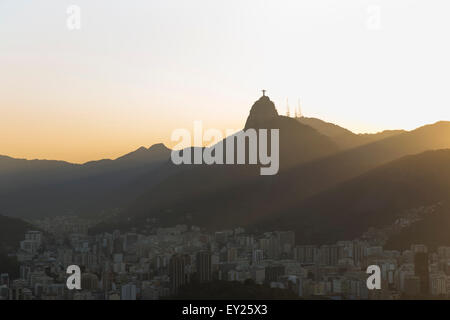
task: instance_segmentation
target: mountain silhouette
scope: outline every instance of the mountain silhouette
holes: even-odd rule
[[[428,150],[450,148],[450,122],[439,122],[433,125],[429,125],[362,146],[323,157],[282,170],[277,176],[263,177],[251,175],[232,167],[218,166],[205,169],[198,168],[185,171],[182,176],[173,175],[141,196],[126,211],[127,219],[135,220],[138,225],[148,217],[156,218],[166,225],[177,223],[192,223],[211,228],[222,228],[243,225],[250,226],[268,219],[273,219],[287,211],[294,210],[306,199],[342,182],[354,178],[379,166],[408,155],[414,155]]]
[[[267,122],[277,118],[279,116],[274,103],[270,100],[268,96],[263,95],[254,103],[250,110],[250,113],[246,121],[245,125],[244,130],[251,128],[263,128]]]
[[[106,211],[113,211],[118,213],[106,220],[104,226],[117,227],[135,226],[144,227],[149,219],[163,225],[173,225],[179,223],[193,224],[212,229],[220,229],[237,226],[272,228],[278,225],[302,231],[301,219],[283,220],[291,215],[303,217],[304,208],[315,198],[326,204],[328,200],[322,195],[335,187],[339,187],[405,156],[419,154],[425,151],[450,148],[450,122],[440,122],[410,131],[393,131],[370,135],[356,135],[346,129],[318,120],[296,119],[278,115],[275,106],[268,96],[263,96],[253,104],[243,130],[256,129],[278,129],[280,134],[280,169],[278,174],[273,176],[260,176],[260,165],[174,165],[170,160],[170,150],[161,144],[146,148],[141,148],[114,160],[100,160],[79,165],[56,161],[15,159],[0,156],[0,213],[11,216],[34,216],[76,214],[90,216]],[[321,238],[322,232],[308,236],[306,232],[304,240]],[[362,223],[348,234],[353,235],[366,226]],[[350,192],[345,195],[348,201],[353,198]],[[211,148],[225,145],[223,140]],[[329,237],[323,237],[324,241],[333,237],[331,232]],[[189,148],[202,151],[207,148]],[[308,216],[313,214],[310,209]]]
[[[295,228],[299,243],[332,243],[338,240],[350,240],[360,236],[371,227],[381,227],[391,224],[407,210],[419,207],[432,205],[441,202],[448,202],[450,198],[450,149],[429,151],[416,155],[407,156],[374,169],[360,176],[340,184],[298,203],[295,208],[281,215],[276,219],[267,222],[271,226],[290,229]]]
[[[259,166],[253,165],[196,165],[185,168],[178,174],[174,174],[156,186],[142,194],[127,210],[126,216],[136,216],[146,220],[149,212],[168,221],[172,220],[169,216],[179,214],[181,218],[190,215],[190,208],[197,212],[200,206],[209,212],[209,203],[207,199],[211,197],[218,200],[217,204],[226,208],[235,206],[228,190],[239,190],[249,183],[253,183],[256,179],[268,182],[276,178],[268,176],[263,178],[259,174]],[[304,125],[294,119],[278,115],[273,103],[267,96],[263,96],[252,106],[244,130],[253,129],[279,129],[280,137],[279,151],[280,155],[280,172],[286,171],[292,167],[334,154],[339,151],[334,142],[329,138],[319,133],[311,127]],[[222,199],[217,199],[217,195],[222,195]],[[227,151],[224,147],[224,159]],[[221,146],[226,145],[222,140]],[[232,136],[225,139],[233,139]]]
[[[322,120],[315,118],[302,117],[298,117],[297,120],[301,123],[309,126],[315,129],[320,133],[329,137],[338,145],[341,150],[349,149],[380,140],[405,132],[404,130],[386,130],[378,133],[370,134],[356,134],[347,129],[341,127],[332,123],[326,122]]]
[[[333,155],[310,162],[294,168],[284,175],[280,175],[280,187],[276,189],[279,193],[277,195],[284,206],[295,206],[297,202],[324,190],[329,187],[362,174],[381,165],[400,158],[404,156],[417,154],[429,150],[443,149],[450,148],[450,122],[437,122],[437,123],[424,126],[409,132],[405,132],[388,138],[355,148],[343,151]]]
[[[115,207],[121,205],[127,199],[136,197],[133,192],[139,192],[132,188],[121,188],[118,197],[119,187],[126,186],[143,176],[147,177],[144,186],[149,188],[153,181],[157,182],[162,173],[154,174],[155,180],[150,176],[144,176],[147,172],[155,170],[170,159],[170,150],[163,145],[159,144],[148,148],[142,148],[113,160],[107,160],[92,161],[81,165],[59,161],[15,159],[8,157],[0,157],[0,213],[10,216],[20,216],[29,217],[36,216],[73,214]]]
[[[310,126],[301,124],[293,118],[278,115],[274,104],[268,96],[263,95],[252,106],[243,131],[250,129],[278,129],[280,137],[279,153],[280,155],[280,168],[282,171],[294,166],[336,153],[340,150],[335,143],[327,136],[320,133]]]

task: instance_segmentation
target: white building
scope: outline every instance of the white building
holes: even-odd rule
[[[125,284],[127,285],[123,285],[121,289],[121,300],[136,300],[136,291],[137,293],[136,285],[132,284]]]

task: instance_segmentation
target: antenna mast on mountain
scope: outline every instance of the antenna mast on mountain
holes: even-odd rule
[[[290,117],[290,113],[288,101],[288,97],[286,100],[286,106],[287,110],[286,115],[288,117]]]
[[[296,112],[296,117],[298,116],[300,118],[302,117],[301,108],[301,101],[299,98],[298,103],[298,110]]]

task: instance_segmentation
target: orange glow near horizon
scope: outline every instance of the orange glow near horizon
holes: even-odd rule
[[[172,131],[179,128],[192,129],[194,121],[201,120],[206,128],[241,130],[251,107],[265,89],[281,115],[286,113],[286,97],[294,109],[300,97],[304,115],[333,123],[357,133],[370,133],[393,129],[409,130],[442,120],[450,120],[450,100],[447,76],[450,72],[450,47],[445,40],[450,23],[446,15],[450,10],[450,3],[422,6],[423,0],[376,1],[382,12],[380,28],[372,31],[368,26],[368,5],[358,0],[341,1],[323,0],[304,2],[293,0],[231,0],[224,2],[174,0],[168,1],[136,0],[131,4],[126,2],[78,0],[77,4],[81,10],[81,30],[67,30],[67,8],[72,2],[64,0],[33,2],[22,0],[1,0],[0,5],[0,154],[18,158],[63,160],[78,163],[107,158],[115,158],[141,147],[161,143],[172,148],[176,143],[170,140]]]

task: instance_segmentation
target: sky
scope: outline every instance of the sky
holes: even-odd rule
[[[193,121],[200,120],[205,128],[240,130],[244,125],[251,106],[261,95],[261,89],[265,89],[281,114],[285,114],[287,98],[292,112],[301,98],[303,115],[335,123],[357,133],[382,131],[388,129],[412,129],[441,120],[450,120],[450,43],[448,38],[450,5],[449,0],[310,0],[232,0],[222,1],[200,0],[70,0],[0,0],[0,154],[27,159],[54,159],[80,163],[103,158],[114,158],[138,148],[161,142],[171,147],[178,143],[171,140],[171,133],[178,128],[193,130]]]

